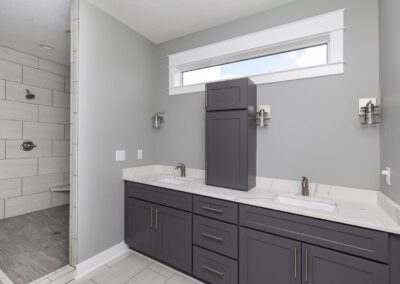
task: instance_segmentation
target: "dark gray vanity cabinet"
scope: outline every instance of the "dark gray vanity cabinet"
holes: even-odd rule
[[[192,257],[192,214],[187,212],[157,205],[156,208],[156,220],[157,224],[156,233],[156,254],[158,259],[191,274],[192,270],[192,265],[191,261]]]
[[[389,269],[387,265],[371,261],[326,249],[306,244],[302,244],[302,256],[303,260],[302,264],[303,276],[303,283],[308,284],[389,284]]]
[[[301,284],[301,244],[300,242],[245,228],[240,228],[240,241],[239,245],[240,251],[240,257],[239,261],[240,267],[239,273],[240,279],[240,283],[253,284],[263,283],[268,284]]]
[[[210,284],[400,284],[400,237],[387,233],[309,217],[217,199],[139,183],[125,182],[125,239],[129,247]]]
[[[207,84],[206,123],[206,144],[205,148],[206,158],[206,184],[223,187],[241,190],[248,190],[255,186],[256,168],[256,140],[257,136],[256,129],[256,86],[247,78]]]
[[[142,191],[142,185],[131,183],[126,187],[125,216],[125,237],[127,245],[132,248],[166,263],[176,268],[188,273],[192,273],[192,213],[151,202],[154,199],[159,201],[164,193],[160,193],[162,196],[157,196],[157,188],[153,187],[154,191],[149,190],[148,192]],[[180,199],[185,200],[189,196],[191,201],[191,196],[187,195],[172,191],[167,191],[169,198],[165,198],[165,202],[169,204],[176,199]],[[138,199],[132,196],[139,195],[145,200]]]
[[[132,198],[127,198],[126,207],[127,205],[126,212],[127,210],[126,217],[126,242],[129,246],[149,255],[156,256],[155,246],[156,240],[156,236],[154,228],[153,229],[154,211],[153,213],[154,204]]]
[[[206,85],[206,111],[236,110],[237,109],[246,109],[250,106],[255,106],[257,101],[256,96],[256,85],[248,78],[241,78],[239,79],[229,80],[220,82],[210,83]]]

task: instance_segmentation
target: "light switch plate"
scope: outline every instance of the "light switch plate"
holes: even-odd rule
[[[115,157],[116,161],[125,161],[125,150],[117,150],[116,153]]]
[[[143,150],[142,149],[138,149],[137,152],[137,158],[138,160],[142,160],[143,158]]]

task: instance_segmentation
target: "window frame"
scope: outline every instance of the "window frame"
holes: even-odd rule
[[[189,93],[204,92],[206,83],[210,82],[191,85],[183,85],[183,72],[219,65],[282,52],[309,47],[322,44],[328,44],[328,60],[327,64],[312,66],[256,75],[249,77],[257,84],[263,84],[332,75],[344,74],[344,15],[345,9],[302,20],[296,22],[227,40],[189,50],[169,55],[169,95],[176,95]]]

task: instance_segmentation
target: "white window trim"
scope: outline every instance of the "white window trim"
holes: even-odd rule
[[[249,59],[262,50],[275,50],[287,51],[289,46],[300,48],[304,47],[304,42],[317,42],[321,43],[321,38],[326,38],[325,42],[328,43],[328,63],[323,65],[308,67],[252,76],[251,79],[257,84],[262,84],[331,75],[344,74],[344,15],[345,9],[302,20],[292,23],[250,34],[204,46],[178,53],[169,55],[169,94],[174,95],[199,92],[204,92],[206,83],[182,86],[182,73],[186,71],[203,68],[220,64],[232,62],[243,59],[247,54]],[[299,43],[303,41],[301,45]]]

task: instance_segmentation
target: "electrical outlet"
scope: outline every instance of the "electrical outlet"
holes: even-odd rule
[[[116,161],[125,161],[125,150],[117,150],[116,153],[115,157]]]
[[[390,186],[391,184],[391,168],[387,167],[386,166],[385,170],[382,170],[382,176],[383,174],[386,178],[386,185]]]
[[[142,149],[138,149],[137,152],[137,158],[138,160],[142,160],[143,158],[143,150]]]

